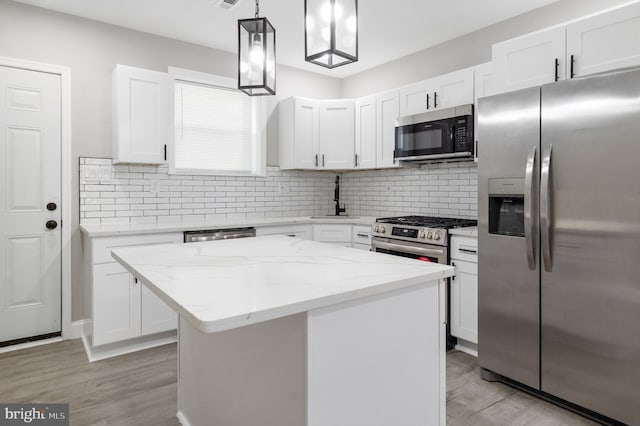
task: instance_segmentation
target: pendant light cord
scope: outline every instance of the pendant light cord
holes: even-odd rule
[[[255,12],[255,18],[258,18],[259,16],[259,0],[256,0],[255,5],[256,3]]]

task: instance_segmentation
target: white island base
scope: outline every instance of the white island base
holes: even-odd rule
[[[413,426],[445,425],[445,367],[444,280],[438,280],[386,293],[216,333],[202,333],[181,317],[179,327],[178,418],[183,426],[388,426],[392,425]]]
[[[445,282],[454,272],[453,267],[282,236],[269,236],[187,244],[162,245],[114,249],[111,255],[154,293],[179,314],[178,417],[184,426],[445,426]]]

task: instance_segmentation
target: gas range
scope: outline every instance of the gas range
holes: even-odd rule
[[[423,216],[402,216],[400,217],[378,218],[372,228],[372,236],[376,237],[442,246],[448,246],[448,229],[461,227],[476,226],[477,220],[466,219],[446,218]]]

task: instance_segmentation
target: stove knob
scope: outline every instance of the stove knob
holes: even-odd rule
[[[426,238],[428,239],[432,239],[433,237],[432,232],[429,231],[427,234]]]
[[[380,230],[379,232],[383,234],[386,232],[386,229],[383,225],[382,227],[381,225]]]
[[[435,232],[434,235],[434,239],[436,240],[440,240],[441,236],[439,232]]]
[[[379,232],[379,227],[380,226],[376,225],[374,227],[374,232]]]
[[[420,231],[419,236],[419,238],[423,239],[427,236],[426,235],[424,231]]]

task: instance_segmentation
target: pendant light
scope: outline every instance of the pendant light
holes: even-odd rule
[[[238,20],[238,88],[250,96],[275,95],[276,64],[275,59],[276,50],[275,30],[267,18],[259,18],[259,0],[255,1],[255,18]]]
[[[358,61],[358,29],[357,0],[305,0],[305,57],[306,61],[328,68],[333,68]]]

